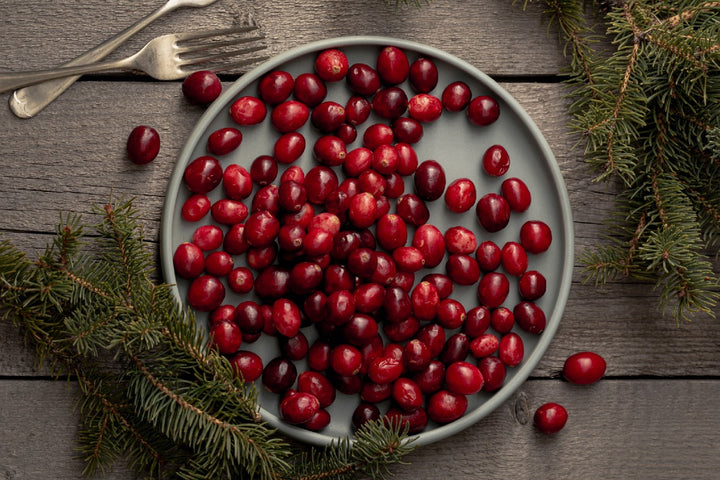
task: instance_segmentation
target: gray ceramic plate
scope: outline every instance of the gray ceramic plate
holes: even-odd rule
[[[161,242],[162,266],[166,282],[177,285],[177,297],[183,302],[189,283],[175,276],[172,263],[173,252],[181,242],[188,241],[197,225],[186,222],[180,216],[181,206],[189,194],[183,183],[183,173],[187,164],[198,156],[206,154],[205,147],[208,135],[220,127],[234,126],[227,109],[240,95],[257,95],[257,82],[265,73],[278,69],[285,70],[295,75],[312,70],[315,55],[326,48],[339,47],[346,53],[351,63],[375,64],[376,55],[385,45],[394,45],[405,50],[411,61],[419,56],[433,58],[439,68],[439,82],[433,94],[439,96],[446,85],[457,80],[465,81],[471,88],[474,96],[485,94],[495,96],[502,110],[499,120],[490,126],[482,128],[471,126],[463,113],[444,113],[438,121],[425,125],[424,137],[415,146],[421,161],[434,158],[445,167],[448,183],[457,178],[468,177],[475,182],[479,197],[486,192],[499,192],[501,180],[510,176],[521,177],[530,188],[533,199],[531,207],[522,214],[513,213],[509,226],[493,235],[484,232],[475,218],[474,208],[464,214],[453,214],[445,208],[442,200],[433,202],[430,221],[443,231],[451,226],[463,225],[475,231],[481,240],[491,239],[501,246],[507,241],[518,239],[520,226],[529,219],[544,220],[553,230],[553,243],[548,251],[540,255],[531,255],[529,268],[541,271],[548,280],[547,293],[537,302],[547,314],[547,327],[541,335],[531,335],[515,329],[525,341],[525,358],[519,366],[509,369],[504,387],[492,394],[480,393],[470,397],[467,413],[460,419],[447,425],[429,424],[426,430],[417,437],[417,443],[426,444],[445,438],[475,423],[498,407],[526,380],[545,352],[560,322],[570,286],[573,263],[573,237],[571,213],[566,188],[551,150],[537,127],[513,97],[477,68],[440,50],[416,43],[393,38],[364,36],[329,39],[293,49],[275,57],[243,76],[226,90],[207,110],[194,129],[180,155],[169,184],[163,215]],[[341,394],[329,409],[332,417],[331,424],[319,434],[282,423],[278,417],[278,397],[259,388],[263,417],[271,424],[292,437],[311,444],[324,445],[337,438],[352,435],[350,417],[359,398]],[[256,156],[270,153],[277,134],[267,119],[261,125],[242,128],[243,142],[238,149],[220,160],[223,167],[233,163],[248,167]],[[480,161],[483,152],[494,143],[505,146],[511,158],[511,168],[504,177],[494,178],[482,172]],[[257,351],[266,361],[279,353],[275,338],[266,338],[240,348]],[[311,142],[318,135],[308,123],[301,131],[307,137],[309,147],[297,164],[306,169],[313,165]],[[478,303],[474,287],[456,288],[453,295],[469,309]],[[344,104],[350,94],[344,82],[330,84],[327,99]],[[233,294],[229,291],[224,303],[235,304],[247,299]],[[520,300],[514,287],[505,304],[511,307]],[[197,314],[199,328],[206,328],[206,314]],[[210,193],[212,201],[221,197],[221,187]],[[310,339],[314,338],[312,326],[303,330]],[[374,122],[372,118],[359,129],[358,139],[362,138],[362,128]],[[412,189],[411,178],[407,178],[407,191]],[[359,140],[347,149],[360,145]],[[236,258],[236,266],[244,260]]]

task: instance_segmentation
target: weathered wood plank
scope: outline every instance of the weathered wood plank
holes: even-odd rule
[[[559,381],[528,381],[520,391],[486,419],[447,440],[421,448],[407,458],[411,465],[393,467],[396,479],[431,478],[464,479],[471,478],[507,478],[510,474],[514,479],[561,478],[567,480],[594,478],[611,479],[664,479],[691,478],[695,480],[715,479],[720,465],[720,444],[716,433],[720,428],[718,382],[697,380],[605,380],[589,387],[575,387]],[[9,478],[47,478],[49,471],[56,480],[77,479],[83,464],[74,457],[73,449],[76,431],[76,416],[72,407],[74,388],[62,382],[3,380],[0,384],[0,419],[4,432],[0,439],[0,473]],[[532,414],[536,408],[547,401],[558,401],[568,409],[569,419],[564,430],[552,437],[538,433],[532,425]],[[108,478],[129,479],[134,476],[120,465]]]
[[[555,31],[543,24],[540,4],[532,4],[523,12],[522,3],[506,0],[491,2],[441,0],[424,5],[421,9],[409,8],[398,11],[384,0],[312,0],[300,2],[289,0],[263,0],[252,2],[238,2],[225,0],[203,9],[183,9],[162,18],[122,46],[110,59],[129,55],[154,36],[172,32],[220,27],[242,22],[250,13],[261,26],[269,44],[269,54],[276,54],[296,46],[320,39],[354,35],[377,35],[413,39],[448,51],[473,63],[490,74],[515,75],[555,75],[564,63]],[[51,67],[71,59],[123,29],[162,4],[160,0],[109,2],[101,0],[45,2],[41,0],[8,0],[3,3],[3,27],[0,31],[0,44],[14,55],[3,60],[3,69],[22,70]]]

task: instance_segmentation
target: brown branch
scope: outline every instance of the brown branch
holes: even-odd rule
[[[714,1],[710,1],[712,2],[707,2],[695,8],[686,10],[680,13],[666,19],[660,23],[666,22],[671,28],[675,28],[681,23],[685,21],[689,20],[696,14],[704,10],[709,10],[717,8],[720,8],[720,2]]]

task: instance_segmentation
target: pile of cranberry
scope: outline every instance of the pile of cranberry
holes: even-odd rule
[[[446,86],[439,97],[432,94],[438,84],[438,70],[432,59],[420,57],[411,62],[404,51],[392,46],[380,49],[374,66],[350,62],[341,49],[327,49],[315,56],[314,71],[294,76],[283,70],[270,71],[258,81],[257,94],[235,98],[228,112],[236,126],[220,128],[209,135],[205,154],[193,159],[184,170],[184,181],[191,194],[180,210],[184,221],[200,223],[187,241],[177,246],[173,259],[177,276],[190,280],[186,300],[195,311],[208,312],[210,339],[247,383],[260,379],[264,388],[279,395],[279,413],[284,421],[316,432],[331,422],[327,408],[339,392],[359,395],[360,402],[350,420],[354,428],[380,416],[408,423],[411,433],[423,432],[429,420],[446,425],[465,414],[469,396],[501,388],[508,368],[519,366],[524,356],[524,343],[515,326],[533,335],[545,330],[546,316],[535,301],[544,295],[547,282],[540,272],[529,268],[529,258],[547,251],[553,238],[547,223],[533,219],[522,224],[517,240],[500,245],[478,238],[472,230],[460,224],[442,231],[431,223],[427,202],[442,201],[451,212],[460,213],[475,209],[475,219],[485,232],[498,232],[508,225],[512,212],[525,212],[531,204],[531,192],[520,178],[505,178],[498,190],[479,197],[472,179],[459,178],[448,183],[442,165],[434,160],[420,160],[413,146],[423,137],[423,124],[436,121],[444,112],[465,112],[468,121],[479,129],[496,121],[501,113],[497,100],[487,95],[472,97],[469,86],[460,80]],[[233,162],[224,168],[217,158],[235,151],[244,140],[240,128],[264,122],[268,118],[277,134],[271,153],[254,158],[248,169]],[[495,144],[481,155],[481,174],[499,178],[507,173],[511,161],[504,147]],[[266,361],[241,345],[256,341],[261,335],[275,336],[282,354]],[[328,83],[345,81],[351,94],[345,105],[326,99]],[[456,285],[477,289],[477,304],[468,309],[451,296]],[[294,164],[307,150],[311,147],[314,165],[306,171]],[[226,288],[248,298],[237,305],[225,304]],[[505,306],[512,282],[516,282],[520,300],[516,305]],[[309,122],[317,135],[312,144],[299,130]],[[223,198],[212,202],[207,194],[221,187]],[[543,412],[557,424],[557,408]],[[302,359],[308,370],[299,372],[296,363]],[[411,96],[400,85],[409,84]],[[390,404],[383,413],[378,404]]]

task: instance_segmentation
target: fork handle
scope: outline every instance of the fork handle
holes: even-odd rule
[[[120,69],[127,69],[131,68],[134,62],[136,55],[117,60],[98,63],[55,68],[54,69],[24,72],[0,73],[0,93],[19,88],[37,84],[50,80],[68,77],[76,78],[85,74]]]
[[[17,117],[24,118],[31,118],[44,108],[67,89],[78,79],[79,75],[72,76],[45,81],[40,80],[37,84],[15,91],[9,100],[10,108]],[[116,35],[74,59],[62,65],[61,67],[81,65],[99,61],[104,58],[130,37],[158,18],[177,8],[179,4],[172,2],[166,2],[165,4]]]

